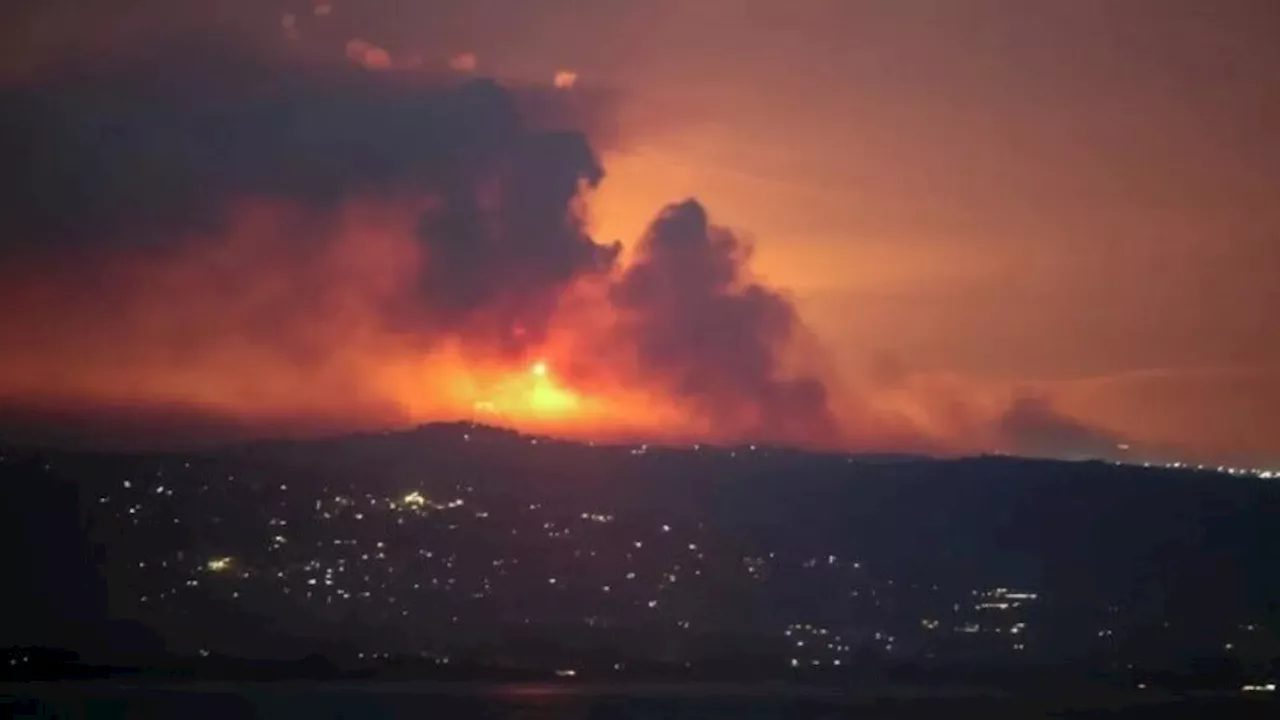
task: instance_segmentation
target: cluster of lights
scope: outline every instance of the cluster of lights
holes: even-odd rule
[[[181,551],[166,560],[154,555],[136,564],[158,578],[157,569],[172,566],[179,575],[166,590],[149,584],[141,600],[156,609],[169,596],[188,596],[197,587],[199,593],[220,592],[239,599],[242,589],[246,598],[263,599],[270,594],[251,590],[249,583],[276,582],[274,590],[314,604],[357,602],[361,598],[396,606],[392,614],[406,617],[414,606],[409,582],[414,591],[439,591],[460,599],[489,597],[504,590],[490,583],[502,584],[504,576],[524,577],[511,568],[519,563],[519,558],[483,558],[483,568],[472,568],[438,545],[429,550],[413,547],[403,548],[413,555],[433,562],[422,564],[455,571],[453,578],[443,573],[404,580],[406,567],[393,549],[401,547],[393,536],[387,538],[393,547],[366,535],[359,543],[348,535],[379,530],[380,522],[363,523],[333,537],[343,521],[388,517],[402,525],[429,521],[441,529],[455,530],[470,517],[488,518],[490,513],[475,507],[485,505],[472,495],[442,503],[429,499],[422,489],[376,496],[369,494],[335,495],[326,489],[321,499],[306,497],[299,517],[290,516],[283,501],[277,508],[275,497],[264,523],[269,530],[261,535],[270,554],[255,556],[236,550],[235,555],[208,557],[183,558]],[[527,526],[519,525],[519,536],[541,527],[546,537],[569,538],[569,528],[574,529],[573,557],[595,557],[598,549],[603,557],[611,550],[625,555],[632,567],[616,567],[617,577],[599,579],[584,586],[600,590],[610,599],[604,606],[583,608],[589,627],[610,627],[619,622],[609,612],[623,604],[666,625],[690,629],[690,620],[680,619],[680,597],[671,586],[689,584],[703,566],[682,553],[686,547],[691,556],[702,559],[702,538],[684,536],[689,527],[676,528],[650,517],[638,534],[621,541],[621,547],[578,545],[599,538],[616,538],[612,530],[589,531],[575,521],[601,524],[618,522],[614,514],[596,509],[580,512],[580,507],[561,515],[534,502],[516,512],[517,519],[525,510],[542,515]],[[967,604],[962,597],[954,609],[959,613],[970,608],[983,612],[975,621],[961,624],[962,616],[950,622],[927,617],[918,621],[926,632],[950,629],[958,633],[1001,633],[1015,652],[1026,649],[1026,626],[1013,611],[1039,600],[1038,593],[1004,587],[974,591]],[[759,556],[739,556],[729,559],[729,566],[757,581],[766,582],[773,568],[801,568],[824,575],[836,573],[858,583],[849,595],[875,597],[877,585],[868,585],[870,578],[858,562],[823,553],[775,557],[774,553],[761,552]],[[132,493],[120,493],[120,500],[104,494],[100,499],[123,522],[170,522],[170,516],[161,514],[164,496],[172,496],[174,487],[183,492],[196,488],[206,491],[209,486],[169,482],[158,486],[136,478],[120,484],[148,504],[145,514],[141,504],[128,502]],[[796,666],[840,665],[848,662],[849,645],[828,629],[813,625],[790,626],[787,633],[797,650],[791,663]],[[537,576],[534,581],[547,583],[539,588],[567,598],[573,589],[584,587],[572,570],[557,572],[558,577]],[[346,558],[310,554],[310,548],[323,544],[324,550],[357,546],[368,552],[358,551]],[[687,564],[661,567],[634,565],[641,556],[661,558],[665,555]],[[317,539],[308,536],[311,520],[333,520]],[[874,635],[887,653],[895,647],[895,636],[881,631]],[[480,569],[474,580],[456,572],[455,562],[466,569]],[[441,513],[436,511],[465,505],[470,509],[462,513]],[[491,509],[496,519],[504,517],[500,505]],[[464,496],[472,490],[459,484],[455,489]],[[215,580],[200,571],[223,575]],[[287,490],[286,486],[273,484],[269,488]],[[1260,684],[1254,692],[1270,691]],[[1098,635],[1110,638],[1110,629]],[[517,534],[517,526],[511,526],[511,534]],[[396,512],[419,509],[424,512]],[[1251,631],[1255,626],[1240,626]],[[915,637],[909,629],[905,636]],[[637,569],[643,579],[637,581]]]
[[[1039,597],[1036,593],[1012,590],[1005,588],[997,588],[980,593],[982,600],[974,605],[974,610],[1008,610],[1020,607],[1026,602],[1035,600]],[[974,594],[979,594],[976,590]]]
[[[838,668],[847,660],[852,649],[840,636],[828,628],[807,623],[796,623],[787,626],[784,634],[790,641],[796,653],[790,660],[791,667],[817,667],[827,664]],[[886,642],[886,651],[891,650],[894,638],[879,632],[874,636],[876,640]]]
[[[1142,467],[1159,467],[1167,469],[1178,469],[1220,473],[1235,476],[1255,477],[1261,479],[1280,479],[1280,470],[1217,465],[1194,464],[1177,461],[1178,462],[1161,463],[1143,462]]]
[[[415,490],[409,492],[402,497],[400,501],[400,505],[406,508],[417,509],[453,509],[461,507],[465,504],[464,500],[459,498],[451,500],[443,504],[432,501],[422,494],[420,491]],[[394,509],[397,505],[392,501],[389,505]],[[377,502],[371,499],[371,506]]]

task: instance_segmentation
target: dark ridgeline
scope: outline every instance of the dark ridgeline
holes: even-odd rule
[[[1264,479],[1104,464],[989,458],[948,461],[810,454],[771,448],[689,449],[594,447],[457,424],[313,441],[265,442],[195,453],[113,455],[9,449],[2,464],[4,572],[18,610],[6,614],[0,644],[69,648],[94,659],[210,676],[542,677],[554,668],[575,668],[580,676],[785,679],[1026,685],[1068,678],[1232,688],[1274,677],[1280,655],[1280,585],[1271,555],[1280,547],[1280,489]]]

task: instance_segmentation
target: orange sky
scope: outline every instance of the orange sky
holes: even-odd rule
[[[597,207],[605,234],[632,237],[657,197],[696,194],[722,219],[758,239],[758,269],[795,292],[805,316],[846,366],[866,362],[868,354],[889,353],[915,372],[961,374],[978,382],[1033,384],[1050,389],[1064,409],[1132,436],[1221,455],[1280,458],[1280,335],[1271,316],[1280,306],[1280,202],[1280,147],[1273,130],[1280,121],[1280,51],[1270,31],[1280,20],[1274,4],[1170,2],[753,2],[647,3],[639,39],[605,43],[607,12],[544,17],[520,43],[471,44],[499,70],[558,63],[576,66],[582,77],[625,87],[629,96],[692,120],[609,162],[610,174]]]
[[[1179,0],[1001,2],[774,0],[469,0],[425,2],[371,0],[315,17],[309,4],[296,3],[277,12],[228,0],[188,14],[207,23],[210,7],[245,26],[279,32],[279,13],[293,12],[297,33],[338,33],[384,47],[392,58],[446,64],[451,56],[472,52],[479,73],[551,82],[557,72],[573,71],[578,85],[610,87],[622,95],[622,145],[604,157],[608,176],[590,205],[598,236],[632,242],[662,204],[690,195],[702,201],[717,222],[740,230],[755,243],[755,270],[788,291],[844,376],[860,378],[889,365],[920,383],[956,383],[979,393],[1034,387],[1074,416],[1149,444],[1177,447],[1190,455],[1280,463],[1280,335],[1271,316],[1280,305],[1280,204],[1273,200],[1279,183],[1280,47],[1273,39],[1280,15],[1274,3]],[[87,4],[80,19],[38,24],[6,43],[9,67],[108,35]],[[117,19],[122,38],[146,19]]]

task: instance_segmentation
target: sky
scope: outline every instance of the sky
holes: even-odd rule
[[[24,277],[21,293],[2,299],[23,320],[0,323],[25,349],[0,353],[0,397],[26,409],[179,406],[237,421],[265,417],[302,426],[433,418],[490,409],[521,426],[717,439],[751,438],[868,449],[1003,450],[1067,456],[1125,445],[1162,455],[1266,465],[1280,463],[1280,344],[1269,310],[1280,307],[1280,206],[1273,197],[1280,184],[1280,46],[1273,41],[1280,10],[1271,2],[1168,0],[1059,1],[661,0],[378,0],[320,3],[217,2],[41,3],[4,24],[0,76],[8,89],[62,91],[75,65],[116,73],[182,77],[189,65],[170,63],[173,43],[198,40],[275,68],[326,65],[394,76],[488,76],[548,99],[521,102],[586,136],[602,175],[547,201],[581,220],[568,230],[528,208],[574,255],[558,265],[533,246],[494,265],[530,293],[501,303],[544,308],[515,348],[477,330],[509,321],[509,307],[441,321],[441,297],[427,297],[432,323],[430,391],[411,392],[404,343],[388,340],[383,302],[422,250],[368,239],[370,224],[395,227],[378,237],[425,231],[346,183],[329,188],[321,233],[333,234],[322,259],[294,257],[291,237],[317,221],[317,200],[290,178],[242,183],[231,171],[208,212],[227,220],[214,232],[182,215],[158,252],[117,241],[140,235],[131,212],[108,214],[119,226],[67,242],[73,224],[48,218],[86,216],[90,193],[74,183],[40,186],[42,161],[32,160],[13,180],[60,195],[57,209],[8,230],[0,267]],[[324,327],[267,360],[241,358],[246,319],[263,313],[220,298],[251,295],[208,280],[208,267],[221,263],[273,287],[289,279],[358,289],[305,316]],[[169,159],[157,176],[204,179],[218,163],[162,152]],[[382,169],[360,179],[419,189],[417,176]],[[264,392],[246,377],[296,378],[294,390]],[[93,287],[122,306],[91,321],[83,310],[97,304]],[[367,352],[317,371],[313,355],[347,355],[354,341]],[[159,322],[164,282],[187,298]],[[429,288],[466,276],[428,271]],[[609,349],[583,349],[583,338],[607,337]],[[310,342],[302,374],[288,359]],[[299,326],[292,304],[277,322]],[[245,102],[233,87],[217,103]],[[353,284],[345,267],[368,264]],[[145,203],[124,191],[109,202]],[[697,236],[681,248],[663,237]],[[316,107],[341,112],[338,99]]]

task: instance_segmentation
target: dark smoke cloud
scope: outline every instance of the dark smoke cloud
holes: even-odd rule
[[[470,76],[374,70],[344,62],[340,42],[326,62],[305,54],[245,51],[246,43],[207,39],[175,43],[190,19],[173,4],[147,1],[143,22],[103,34],[119,40],[106,51],[91,44],[85,62],[22,62],[22,73],[5,72],[0,59],[0,303],[10,315],[0,325],[14,344],[43,349],[11,359],[0,351],[0,390],[24,400],[17,414],[0,412],[0,431],[33,424],[47,398],[96,421],[80,427],[58,414],[56,423],[98,436],[104,425],[117,427],[199,425],[176,420],[198,414],[252,434],[231,402],[210,409],[207,397],[222,396],[220,379],[179,372],[134,406],[127,392],[140,377],[197,366],[202,357],[231,357],[198,365],[231,373],[225,385],[303,388],[282,393],[280,424],[296,427],[324,426],[333,415],[393,416],[394,396],[364,397],[360,360],[339,357],[347,345],[390,332],[411,356],[442,339],[460,339],[467,349],[521,353],[540,340],[565,297],[594,301],[563,375],[586,385],[623,385],[629,392],[675,399],[711,437],[817,444],[928,445],[935,438],[975,437],[1021,453],[1108,455],[1116,438],[1061,415],[1045,398],[1021,397],[992,423],[964,401],[964,393],[921,384],[895,364],[873,374],[874,386],[927,399],[931,419],[943,418],[944,430],[924,429],[894,410],[863,409],[857,397],[833,400],[827,373],[800,372],[783,353],[805,334],[793,305],[747,271],[749,247],[691,200],[665,207],[636,247],[631,265],[619,267],[617,244],[596,243],[579,212],[584,193],[605,177],[597,152],[624,141],[614,113],[621,99],[576,83],[571,90],[493,82]],[[404,271],[375,256],[388,246],[356,234],[337,232],[349,204],[384,201],[417,222],[416,233],[396,228],[419,265]],[[124,394],[109,407],[98,396],[76,397],[77,387],[12,383],[3,370],[19,368],[21,378],[73,377]],[[245,230],[245,207],[287,207],[275,231]],[[14,25],[58,36],[56,11]],[[77,6],[94,18],[123,18],[114,3]],[[185,386],[211,380],[217,388],[188,401]],[[394,275],[395,292],[382,295],[381,275]],[[58,57],[62,43],[35,43]]]
[[[466,318],[470,324],[482,319],[502,323],[496,331],[510,330],[514,341],[538,340],[537,329],[552,314],[561,291],[569,281],[583,275],[608,273],[618,256],[619,245],[603,246],[592,241],[571,208],[584,186],[594,188],[603,177],[603,170],[582,134],[573,132],[546,132],[526,137],[497,163],[464,164],[460,172],[469,175],[468,167],[486,168],[479,174],[454,184],[444,193],[442,209],[425,217],[423,236],[429,250],[429,260],[423,276],[423,291],[429,305],[449,317]],[[475,89],[499,94],[504,91],[487,83]]]
[[[1105,430],[1085,424],[1058,411],[1046,397],[1024,394],[1014,399],[999,420],[999,429],[1010,450],[1019,454],[1044,457],[1083,458],[1111,458],[1117,455],[1117,448],[1123,441]]]
[[[820,442],[836,436],[825,387],[817,377],[789,376],[778,352],[793,339],[800,323],[790,302],[746,275],[747,248],[726,230],[708,224],[703,208],[692,200],[665,209],[639,244],[634,264],[618,268],[619,245],[598,244],[587,233],[579,210],[583,193],[600,183],[605,173],[588,137],[598,134],[599,102],[579,89],[513,87],[487,80],[296,63],[199,43],[178,49],[150,50],[95,65],[61,69],[0,90],[5,120],[0,132],[0,180],[9,191],[0,196],[0,257],[20,262],[26,258],[161,257],[190,242],[217,242],[241,200],[281,201],[323,220],[350,198],[406,199],[421,208],[417,238],[423,256],[411,302],[386,308],[384,320],[430,341],[444,336],[516,353],[539,340],[568,287],[591,277],[613,287],[608,295],[619,320],[607,330],[615,352],[635,352],[640,370],[614,379],[673,394],[718,436]],[[325,292],[305,270],[307,244],[325,242],[303,236],[283,257],[298,258],[293,266],[270,265],[282,284],[295,283],[286,312],[265,324],[288,323],[296,303]],[[91,280],[94,266],[72,268]],[[235,262],[256,262],[251,251]]]
[[[80,67],[0,92],[5,118],[0,135],[0,180],[7,189],[0,199],[0,251],[65,246],[130,246],[163,250],[164,243],[199,232],[215,235],[233,201],[246,198],[283,200],[323,209],[354,195],[423,195],[432,207],[423,217],[421,239],[426,256],[421,295],[438,329],[465,334],[481,328],[499,339],[516,327],[526,339],[536,339],[564,286],[581,275],[608,272],[618,249],[597,244],[586,235],[572,202],[582,187],[594,187],[604,175],[581,122],[592,118],[590,98],[547,89],[507,89],[487,80],[445,80],[409,73],[379,73],[353,67],[284,65],[256,55],[200,46],[142,54],[102,66]]]
[[[749,250],[729,230],[710,224],[704,208],[692,199],[665,208],[641,239],[634,261],[613,291],[612,300],[621,313],[621,330],[635,343],[641,367],[660,376],[675,393],[694,402],[703,415],[719,427],[732,428],[739,436],[823,442],[836,435],[824,384],[815,377],[787,377],[778,352],[793,340],[801,324],[789,300],[743,274]]]

